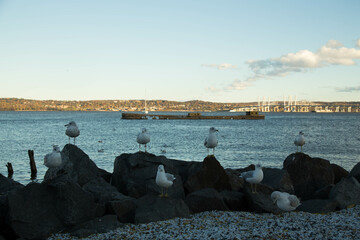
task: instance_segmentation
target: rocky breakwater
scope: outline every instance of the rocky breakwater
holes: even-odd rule
[[[292,154],[285,159],[283,169],[263,168],[264,178],[257,188],[257,193],[252,193],[250,186],[240,176],[241,172],[255,169],[253,165],[243,169],[224,169],[215,157],[208,156],[201,162],[190,162],[170,159],[148,153],[139,152],[132,154],[122,154],[115,159],[113,173],[109,173],[97,167],[93,161],[78,147],[68,143],[61,152],[63,163],[60,167],[48,170],[42,183],[30,183],[24,186],[12,180],[0,175],[0,238],[11,239],[21,238],[26,239],[44,239],[54,233],[67,232],[75,236],[84,237],[94,233],[100,233],[121,227],[126,223],[145,223],[169,219],[177,217],[187,218],[193,213],[215,210],[245,211],[277,213],[281,212],[270,198],[271,193],[276,190],[298,195],[303,201],[297,210],[301,211],[322,213],[339,210],[351,205],[360,203],[360,163],[349,173],[337,165],[330,164],[328,160],[313,158],[302,153]],[[176,179],[168,191],[169,198],[159,198],[160,189],[155,182],[157,167],[161,164],[165,167],[165,171],[174,175]]]

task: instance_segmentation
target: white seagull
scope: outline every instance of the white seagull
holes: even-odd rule
[[[298,136],[295,139],[294,143],[297,147],[297,152],[298,150],[299,145],[301,148],[301,153],[302,151],[302,147],[305,143],[304,133],[301,131],[300,131]]]
[[[160,197],[164,197],[162,196],[168,197],[167,190],[167,189],[173,185],[173,181],[176,179],[174,175],[167,173],[165,173],[164,167],[163,165],[159,165],[156,177],[156,183],[161,189],[161,193]],[[165,188],[165,195],[163,192],[163,188]]]
[[[256,184],[260,183],[263,179],[263,173],[262,168],[260,164],[256,164],[258,165],[255,165],[255,170],[245,172],[241,173],[241,177],[243,177],[246,181],[250,183],[251,187],[252,193],[256,193]],[[255,184],[255,189],[253,189],[253,184]]]
[[[141,144],[144,144],[145,146],[145,153],[146,151],[146,146],[148,142],[149,144],[150,140],[150,135],[148,133],[146,128],[142,128],[142,130],[137,136],[137,141],[139,144],[139,152],[140,150]]]
[[[80,132],[80,131],[77,126],[75,122],[73,121],[69,122],[69,123],[65,125],[67,127],[66,132],[65,132],[68,137],[69,135],[69,144],[70,142],[70,138],[74,138],[74,146],[75,144],[75,138],[79,136]]]
[[[53,145],[53,152],[49,153],[44,156],[44,165],[49,168],[55,168],[60,166],[62,162],[60,151],[60,147],[59,149],[58,145]]]
[[[209,149],[212,148],[213,150],[213,154],[214,156],[215,148],[218,144],[218,140],[217,137],[215,133],[219,131],[216,128],[212,127],[209,130],[209,134],[206,138],[204,142],[204,146],[206,147],[208,152],[208,157],[209,155]]]
[[[271,195],[271,199],[273,200],[274,204],[276,203],[279,209],[283,210],[284,211],[292,211],[294,210],[301,204],[299,199],[294,195],[290,195],[289,193],[285,192],[274,191]]]

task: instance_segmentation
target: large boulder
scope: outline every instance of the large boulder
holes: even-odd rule
[[[334,184],[335,184],[341,181],[341,180],[349,175],[349,172],[340,166],[339,166],[335,164],[331,164],[331,167],[334,174]]]
[[[300,211],[312,213],[326,213],[335,211],[337,207],[338,203],[336,200],[330,199],[312,199],[300,203],[302,204],[296,208],[297,211]]]
[[[349,176],[353,177],[359,181],[360,183],[360,162],[356,164],[351,171],[350,170]]]
[[[296,153],[288,156],[285,160],[283,164],[283,168],[286,169],[289,174],[294,187],[295,193],[297,196],[304,200],[306,200],[314,198],[314,194],[317,190],[322,188],[330,184],[334,184],[335,180],[335,175],[333,171],[333,168],[328,160],[326,160],[319,158],[313,158],[303,153]]]
[[[257,184],[256,190],[255,194],[251,189],[251,185],[250,184],[246,184],[244,189],[245,197],[249,211],[254,211],[260,213],[278,213],[283,212],[277,206],[271,199],[271,194],[274,190],[274,189],[266,185],[262,184]]]
[[[23,188],[18,189],[9,193],[8,197],[9,209],[9,223],[17,236],[28,239],[43,239],[47,237],[52,233],[94,218],[96,206],[93,196],[89,193],[85,192],[77,183],[70,181],[59,181],[61,182],[52,181],[50,185],[48,182],[38,183],[32,183]]]
[[[243,189],[245,182],[244,178],[240,177],[241,173],[237,170],[227,168],[229,169],[225,169],[226,172],[228,176],[230,185],[232,191],[239,191]]]
[[[264,177],[261,183],[266,185],[269,186],[275,190],[283,192],[287,192],[293,194],[294,192],[294,188],[289,174],[285,169],[267,168],[263,168]]]
[[[177,217],[186,218],[190,217],[190,212],[188,207],[182,199],[166,198],[161,198],[157,196],[151,195],[147,195],[143,197],[136,200],[135,223],[145,223],[165,220],[170,219]]]
[[[15,238],[15,234],[9,225],[7,219],[8,211],[9,207],[8,202],[8,197],[7,197],[10,192],[24,187],[23,185],[19,183],[0,174],[0,227],[0,235],[4,235],[3,236],[8,239],[12,239]]]
[[[224,201],[222,196],[214,189],[210,188],[205,188],[191,193],[186,197],[185,202],[193,213],[216,210],[224,211],[229,210]]]
[[[130,197],[123,195],[122,197],[115,200],[111,201],[107,204],[107,212],[111,214],[116,214],[116,215],[118,219],[121,223],[134,223],[135,221],[136,200],[135,198]]]
[[[236,191],[223,190],[225,191],[220,192],[221,197],[222,197],[224,202],[230,211],[242,211],[246,209],[246,202],[245,198],[244,193]]]
[[[62,160],[62,164],[60,167],[48,169],[44,177],[44,181],[50,180],[58,176],[65,175],[67,179],[77,183],[81,186],[96,178],[101,177],[108,181],[109,175],[105,170],[99,169],[93,161],[89,157],[89,156],[76,146],[71,144],[66,144],[61,153]]]
[[[196,173],[188,178],[184,185],[186,191],[190,193],[201,189],[208,188],[212,188],[218,190],[216,191],[231,190],[232,188],[230,182],[229,177],[227,173],[214,156],[207,156],[203,161],[202,168]]]
[[[11,191],[20,188],[24,187],[23,185],[11,179],[4,176],[0,173],[0,195],[5,195]]]
[[[134,154],[122,154],[115,159],[113,176],[112,174],[111,184],[115,186],[120,192],[130,197],[139,198],[148,194],[159,194],[161,190],[159,186],[157,186],[155,180],[159,164],[165,165],[165,172],[173,174],[176,178],[172,186],[168,190],[169,197],[183,199],[185,196],[182,179],[175,167],[176,162],[163,156],[156,156],[150,153],[138,152]]]
[[[123,194],[122,194],[113,186],[100,177],[97,177],[83,185],[82,189],[90,193],[94,196],[95,202],[103,204],[105,204],[110,201],[122,198]]]
[[[339,203],[338,207],[341,209],[347,208],[349,206],[355,204],[360,204],[360,184],[357,180],[356,178],[349,176],[341,181],[332,188],[329,195],[330,198],[335,200]]]

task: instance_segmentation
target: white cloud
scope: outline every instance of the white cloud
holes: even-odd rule
[[[360,92],[360,86],[355,86],[357,87],[344,87],[340,88],[340,87],[335,88],[336,91],[339,92]]]
[[[243,81],[235,80],[231,84],[222,90],[243,90],[251,86],[253,82],[259,79],[263,79],[275,77],[284,77],[295,72],[305,72],[314,69],[324,67],[331,65],[354,65],[356,64],[355,60],[360,59],[360,49],[352,48],[346,48],[343,44],[336,40],[329,40],[326,45],[322,46],[318,51],[314,52],[305,49],[294,53],[289,53],[276,58],[272,58],[260,60],[249,60],[246,62],[254,75]],[[215,64],[210,64],[205,66],[217,67],[219,69],[227,69],[235,65],[229,64],[224,64],[223,68]],[[360,38],[357,41],[357,46],[360,47]],[[339,89],[342,91],[347,90],[352,90],[352,88],[347,89]]]
[[[237,69],[237,66],[232,64],[224,63],[222,64],[203,64],[200,66],[205,67],[216,68],[220,70],[235,69]]]

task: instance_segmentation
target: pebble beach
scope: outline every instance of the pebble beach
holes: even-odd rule
[[[246,212],[212,211],[192,215],[190,218],[178,218],[145,224],[126,224],[122,227],[106,233],[94,234],[82,239],[188,239],[360,239],[360,204],[353,207],[339,211],[326,214],[317,214],[302,212],[288,212],[280,214],[261,214]],[[67,234],[54,234],[48,240],[63,239],[80,239]]]

